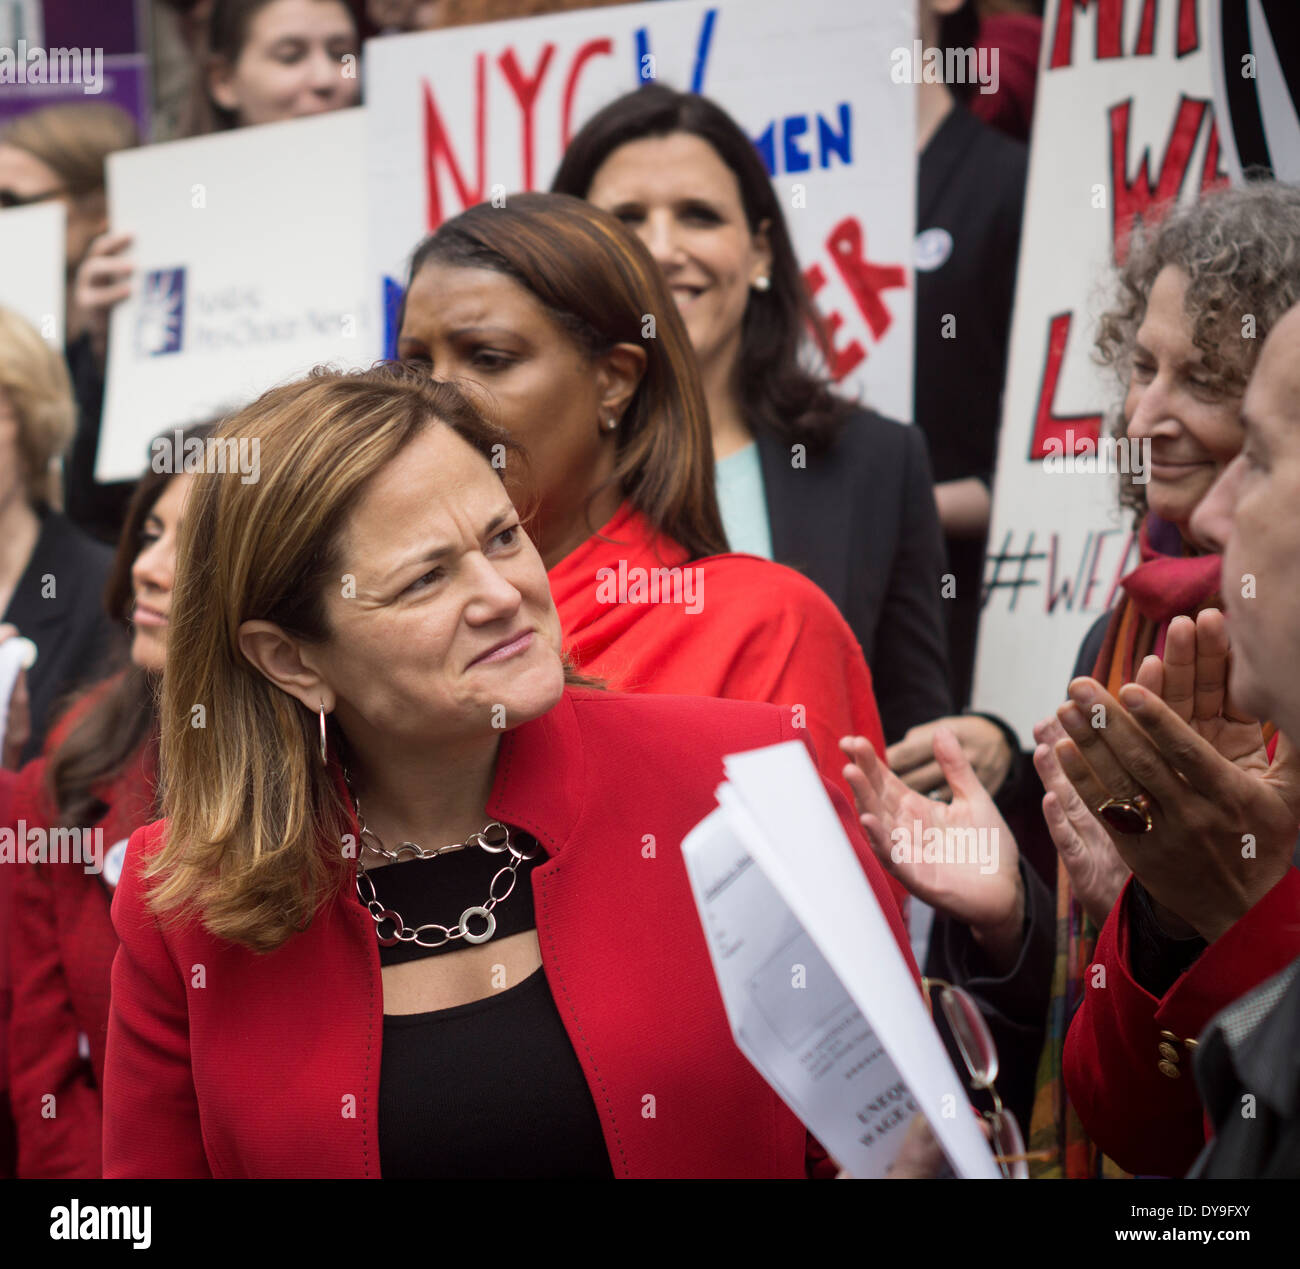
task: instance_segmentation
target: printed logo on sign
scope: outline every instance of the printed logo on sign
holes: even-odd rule
[[[186,278],[184,267],[151,271],[146,274],[142,301],[136,328],[137,356],[157,356],[181,351],[184,327]]]
[[[941,267],[951,256],[954,243],[950,232],[941,227],[934,227],[918,233],[914,242],[914,265],[917,270],[927,272],[933,271]]]

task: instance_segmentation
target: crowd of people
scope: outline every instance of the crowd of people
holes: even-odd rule
[[[220,418],[175,420],[183,441],[259,445],[258,479],[177,468],[110,485],[95,480],[110,311],[132,291],[131,226],[109,224],[103,164],[138,138],[111,106],[47,106],[0,131],[0,203],[64,202],[68,212],[65,348],[0,307],[0,637],[37,645],[5,708],[0,824],[16,834],[79,829],[106,842],[100,868],[17,860],[0,865],[0,1173],[24,1177],[824,1177],[839,1168],[732,1040],[679,845],[714,805],[724,755],[793,739],[806,744],[901,955],[927,1001],[1007,1177],[1300,1175],[1300,879],[1300,692],[1290,682],[1300,600],[1286,580],[1300,515],[1300,190],[1266,177],[1206,194],[1136,223],[1098,328],[1097,355],[1115,373],[1115,434],[1151,445],[1150,481],[1115,481],[1142,552],[1031,737],[968,705],[1024,191],[1032,74],[1014,74],[978,119],[957,85],[917,84],[917,229],[949,234],[948,265],[917,273],[915,425],[901,424],[838,392],[779,199],[755,146],[721,104],[656,83],[610,101],[577,129],[547,190],[467,208],[411,247],[394,358],[360,371],[318,367]],[[339,69],[364,35],[573,6],[270,0],[171,0],[182,64],[169,115],[192,136],[350,107],[365,86]],[[1028,6],[921,0],[920,34],[931,48],[1004,37],[1010,62],[1037,28]],[[898,858],[891,843],[915,826],[992,831],[997,866]],[[702,602],[611,602],[609,576],[667,569]],[[894,1175],[935,1176],[946,1168],[918,1118]],[[949,1016],[954,998],[997,1055],[981,1075]],[[941,314],[971,314],[966,342],[935,338]]]

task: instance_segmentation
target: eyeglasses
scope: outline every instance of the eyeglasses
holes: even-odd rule
[[[40,203],[56,197],[66,192],[65,187],[57,187],[40,193],[29,195],[21,195],[10,189],[0,187],[0,209],[7,209]]]
[[[985,1092],[992,1098],[994,1110],[981,1112],[990,1124],[994,1154],[1004,1177],[1008,1179],[1028,1179],[1028,1158],[1026,1151],[1023,1136],[1014,1115],[1004,1106],[994,1084],[999,1072],[999,1060],[994,1040],[976,1003],[966,991],[939,979],[922,978],[922,989],[928,1007],[933,1017],[932,988],[940,989],[938,997],[942,1014],[966,1066],[973,1088]]]

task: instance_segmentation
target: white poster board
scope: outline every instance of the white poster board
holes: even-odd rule
[[[566,13],[371,41],[365,47],[371,259],[370,299],[393,311],[413,248],[432,230],[470,205],[525,189],[548,189],[566,141],[597,108],[651,79],[710,97],[732,114],[765,155],[817,308],[834,330],[835,375],[844,391],[901,420],[911,419],[913,336],[912,252],[915,192],[914,85],[891,82],[891,53],[913,43],[916,10],[911,0],[846,3],[842,0],[677,0]]]
[[[377,329],[364,299],[365,200],[362,185],[363,110],[356,109],[116,153],[107,160],[112,229],[132,232],[133,292],[112,314],[103,423],[95,477],[102,481],[137,477],[146,462],[149,439],[162,432],[240,406],[275,384],[303,375],[320,361],[346,366],[366,365],[378,355]]]
[[[27,319],[53,348],[61,352],[64,344],[65,292],[66,211],[61,201],[52,200],[38,204],[0,211],[0,304]]]
[[[1116,248],[1133,216],[1170,197],[1195,198],[1203,188],[1226,183],[1215,119],[1204,0],[1164,0],[1080,6],[1069,0],[1049,0],[1044,23],[1024,223],[987,560],[972,708],[999,713],[1031,744],[1031,726],[1061,703],[1082,639],[1096,619],[1116,602],[1119,579],[1139,562],[1129,513],[1120,514],[1115,471],[1061,470],[1043,462],[1054,450],[1081,455],[1108,427],[1121,402],[1120,387],[1092,358],[1096,319],[1106,306]]]

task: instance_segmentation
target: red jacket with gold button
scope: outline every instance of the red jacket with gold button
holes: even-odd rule
[[[487,813],[536,837],[550,858],[532,872],[538,938],[546,979],[592,1094],[615,1175],[622,1177],[799,1177],[806,1174],[810,1139],[801,1125],[738,1050],[732,1039],[679,848],[684,835],[713,808],[724,755],[802,737],[780,707],[754,703],[570,689],[552,711],[503,735]],[[382,1060],[383,990],[374,924],[349,885],[322,908],[308,929],[265,956],[210,937],[195,922],[164,934],[144,904],[138,870],[157,847],[166,822],[134,834],[112,909],[121,944],[115,963],[105,1077],[104,1164],[106,1177],[379,1177],[378,1092]],[[830,793],[908,967],[916,974],[903,927],[882,873],[840,792]],[[655,1096],[655,1117],[642,1116],[647,1093]],[[646,834],[657,843],[652,859],[642,853]]]
[[[1068,1030],[1062,1066],[1069,1096],[1083,1126],[1097,1145],[1127,1171],[1144,1175],[1183,1176],[1206,1143],[1206,1128],[1192,1067],[1193,1042],[1215,1014],[1300,956],[1300,870],[1292,867],[1270,892],[1205,950],[1160,1000],[1133,979],[1129,946],[1130,879],[1100,933],[1081,1004]]]

